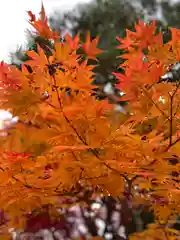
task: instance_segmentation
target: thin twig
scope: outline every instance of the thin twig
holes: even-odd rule
[[[172,141],[173,133],[173,118],[176,114],[176,112],[173,117],[173,113],[173,101],[176,94],[180,86],[180,82],[178,82],[176,86],[176,88],[172,95],[169,92],[170,100],[170,133],[169,140],[169,144],[165,150],[165,152],[167,151],[178,142],[180,141],[180,138],[177,138],[174,142]]]
[[[169,137],[169,146],[173,145],[172,144],[173,129],[173,99],[174,93],[172,96],[169,92],[170,102],[170,117],[169,126],[170,130]]]
[[[58,88],[56,87],[55,88],[57,94],[57,98],[60,106],[61,112],[62,112],[65,119],[69,125],[73,130],[79,139],[84,145],[88,146],[87,141],[86,143],[86,139],[85,141],[78,132],[76,128],[73,125],[69,119],[65,114],[63,110],[62,105],[61,99],[59,95]],[[121,173],[117,170],[109,166],[108,164],[104,163],[102,164],[112,171],[117,173],[119,175],[125,179],[128,184],[128,191],[131,192],[132,184],[134,180],[138,177],[137,175],[132,179],[128,179],[125,175]],[[98,154],[96,150],[94,149],[90,149],[91,153],[92,152],[94,156],[100,160],[101,160],[101,159]],[[55,87],[56,86],[57,86],[56,84],[56,80],[53,72],[52,76]]]
[[[154,101],[149,95],[147,91],[143,88],[142,89],[145,94],[149,99],[149,101],[150,99],[153,104],[159,111],[162,115],[169,119],[169,118],[164,112],[158,105],[155,101],[154,103]]]

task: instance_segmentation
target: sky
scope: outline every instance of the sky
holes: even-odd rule
[[[40,13],[41,7],[41,0],[2,0],[0,6],[0,33],[1,31],[0,38],[0,61],[5,60],[3,61],[8,62],[9,58],[9,53],[16,50],[18,45],[20,46],[27,41],[26,40],[25,30],[30,27],[28,20],[28,16],[26,11],[30,10],[31,11],[36,14]],[[71,9],[78,3],[89,2],[89,0],[42,0],[47,14],[48,15],[57,9],[62,10],[62,11]]]

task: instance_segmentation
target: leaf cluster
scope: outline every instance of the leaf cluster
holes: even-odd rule
[[[29,72],[24,64],[21,70],[2,62],[0,68],[3,91],[1,95],[1,108],[9,108],[12,114],[19,117],[19,121],[11,130],[9,135],[1,138],[0,185],[0,204],[9,215],[9,226],[23,226],[24,222],[23,214],[31,211],[45,204],[53,204],[56,208],[60,206],[59,200],[69,194],[76,196],[80,182],[92,188],[96,194],[100,193],[114,197],[125,197],[134,205],[141,203],[150,205],[156,216],[156,221],[152,235],[152,227],[147,231],[151,239],[158,239],[155,235],[156,230],[164,232],[164,236],[177,235],[168,228],[170,222],[175,218],[180,210],[179,168],[180,142],[179,130],[180,126],[179,116],[180,112],[179,81],[171,82],[158,82],[168,70],[168,66],[179,62],[180,33],[178,29],[171,29],[172,39],[164,44],[161,32],[156,35],[156,26],[155,22],[147,24],[140,20],[135,26],[135,32],[127,30],[125,39],[118,38],[120,48],[127,50],[123,57],[125,61],[121,66],[123,73],[113,73],[119,81],[117,85],[124,93],[123,100],[129,103],[125,106],[126,114],[119,114],[115,117],[113,106],[104,101],[98,101],[92,94],[93,87],[91,83],[94,77],[93,69],[95,66],[89,64],[89,59],[96,60],[96,56],[103,51],[97,48],[98,37],[91,39],[89,32],[84,43],[80,43],[78,34],[73,38],[67,34],[64,42],[59,41],[59,34],[52,31],[48,25],[45,12],[42,5],[39,19],[29,11],[30,23],[41,36],[54,42],[51,54],[47,56],[41,47],[37,45],[37,53],[33,50],[26,53],[30,59],[25,63],[32,68]],[[145,195],[136,195],[133,189],[134,184],[149,191]],[[171,164],[170,159],[175,159],[175,164]],[[68,87],[70,92],[65,91]]]

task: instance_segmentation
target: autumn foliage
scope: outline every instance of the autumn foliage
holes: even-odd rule
[[[179,178],[180,165],[179,161],[180,153],[180,75],[176,74],[176,81],[159,81],[170,69],[169,66],[180,62],[180,29],[171,29],[173,39],[164,45],[162,32],[156,34],[156,26],[155,22],[147,24],[140,20],[135,26],[136,31],[132,32],[128,30],[125,39],[116,38],[120,43],[119,48],[124,49],[124,54],[120,57],[126,59],[120,67],[125,71],[121,73],[113,73],[119,81],[117,87],[125,93],[121,99],[129,103],[125,106],[127,114],[114,112],[113,105],[105,101],[98,101],[92,93],[93,86],[91,83],[94,78],[94,65],[89,65],[89,59],[96,60],[96,56],[102,52],[97,46],[98,42],[98,37],[92,40],[89,33],[84,43],[81,42],[78,35],[72,38],[68,33],[65,37],[65,41],[60,41],[60,33],[53,32],[48,25],[47,19],[43,6],[39,19],[29,11],[30,23],[39,35],[53,41],[54,46],[51,50],[51,56],[47,57],[43,49],[38,45],[38,52],[28,51],[29,61],[22,65],[21,70],[2,62],[0,67],[1,83],[1,109],[9,109],[13,116],[18,116],[19,120],[12,127],[7,129],[8,134],[0,138],[1,149],[0,174],[0,203],[9,218],[7,227],[24,227],[25,214],[45,204],[51,204],[58,208],[67,195],[76,195],[78,183],[82,182],[93,189],[95,195],[102,194],[122,198],[128,195],[128,199],[133,205],[142,204],[150,205],[156,216],[156,222],[146,231],[137,236],[133,235],[130,239],[150,239],[154,240],[177,239],[178,232],[168,227],[175,219],[180,211],[180,193]],[[136,195],[133,190],[135,185],[142,189],[146,189],[148,194]],[[28,71],[27,64],[31,67],[32,71]]]

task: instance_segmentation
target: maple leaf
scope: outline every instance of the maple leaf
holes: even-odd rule
[[[14,76],[16,72],[17,73],[20,73],[18,74],[22,76],[20,77],[23,77],[20,72],[21,71],[19,71],[13,66],[10,67],[10,66],[2,61],[1,60],[0,67],[1,84],[2,89],[6,90],[8,87],[8,89],[12,88],[15,89],[19,89],[20,85],[20,79],[22,78],[18,78]]]
[[[77,68],[75,76],[77,84],[80,89],[92,89],[92,87],[91,83],[93,79],[94,74],[92,70],[96,67],[92,65],[88,65],[87,62],[88,64],[87,60],[86,60],[81,63],[82,64],[77,65]],[[83,82],[82,80],[83,78]]]
[[[67,69],[67,68],[71,68],[76,67],[78,63],[79,55],[76,54],[76,52],[72,52],[71,46],[67,43],[58,42],[56,41],[54,45],[55,52],[54,50],[53,55],[50,59],[56,63],[60,65],[63,64],[63,67]]]
[[[171,40],[167,43],[172,44],[179,42],[180,36],[180,30],[172,27],[168,28],[170,29],[172,36],[172,40]]]
[[[144,23],[141,19],[138,22],[138,24],[135,24],[135,32],[127,30],[126,31],[126,36],[124,39],[117,37],[117,39],[121,44],[121,45],[117,47],[121,49],[126,49],[130,51],[138,47],[138,48],[142,49],[142,50],[154,45],[162,46],[163,44],[163,40],[161,31],[159,34],[155,35],[156,27],[156,23],[155,21],[151,21],[153,22],[149,24]]]
[[[27,51],[26,54],[33,60],[30,60],[26,61],[26,64],[39,67],[41,66],[44,67],[47,65],[48,65],[49,61],[48,63],[47,57],[44,52],[42,48],[37,44],[37,52],[39,53],[37,53],[33,51]]]
[[[120,42],[121,45],[116,48],[121,49],[132,50],[134,41],[132,39],[132,32],[130,30],[126,29],[126,38],[124,39],[119,37],[115,38]]]
[[[44,8],[43,3],[42,5],[40,15],[40,17],[37,21],[34,14],[30,11],[28,11],[28,15],[30,16],[29,24],[30,23],[42,37],[49,39],[55,39],[53,40],[59,39],[59,33],[55,32],[52,31],[48,25],[48,22],[46,14]]]
[[[70,47],[72,51],[76,51],[79,47],[80,46],[79,41],[79,34],[77,34],[74,38],[74,40],[68,32],[65,36],[65,39],[67,43]]]
[[[91,41],[90,35],[89,31],[87,34],[85,43],[82,46],[82,47],[85,53],[89,59],[92,59],[96,60],[96,56],[104,51],[101,51],[103,50],[97,48],[98,40],[99,42],[99,37],[97,37]]]
[[[36,19],[35,13],[34,15],[31,11],[27,11],[28,14],[30,18],[30,22],[32,23],[37,20]]]

